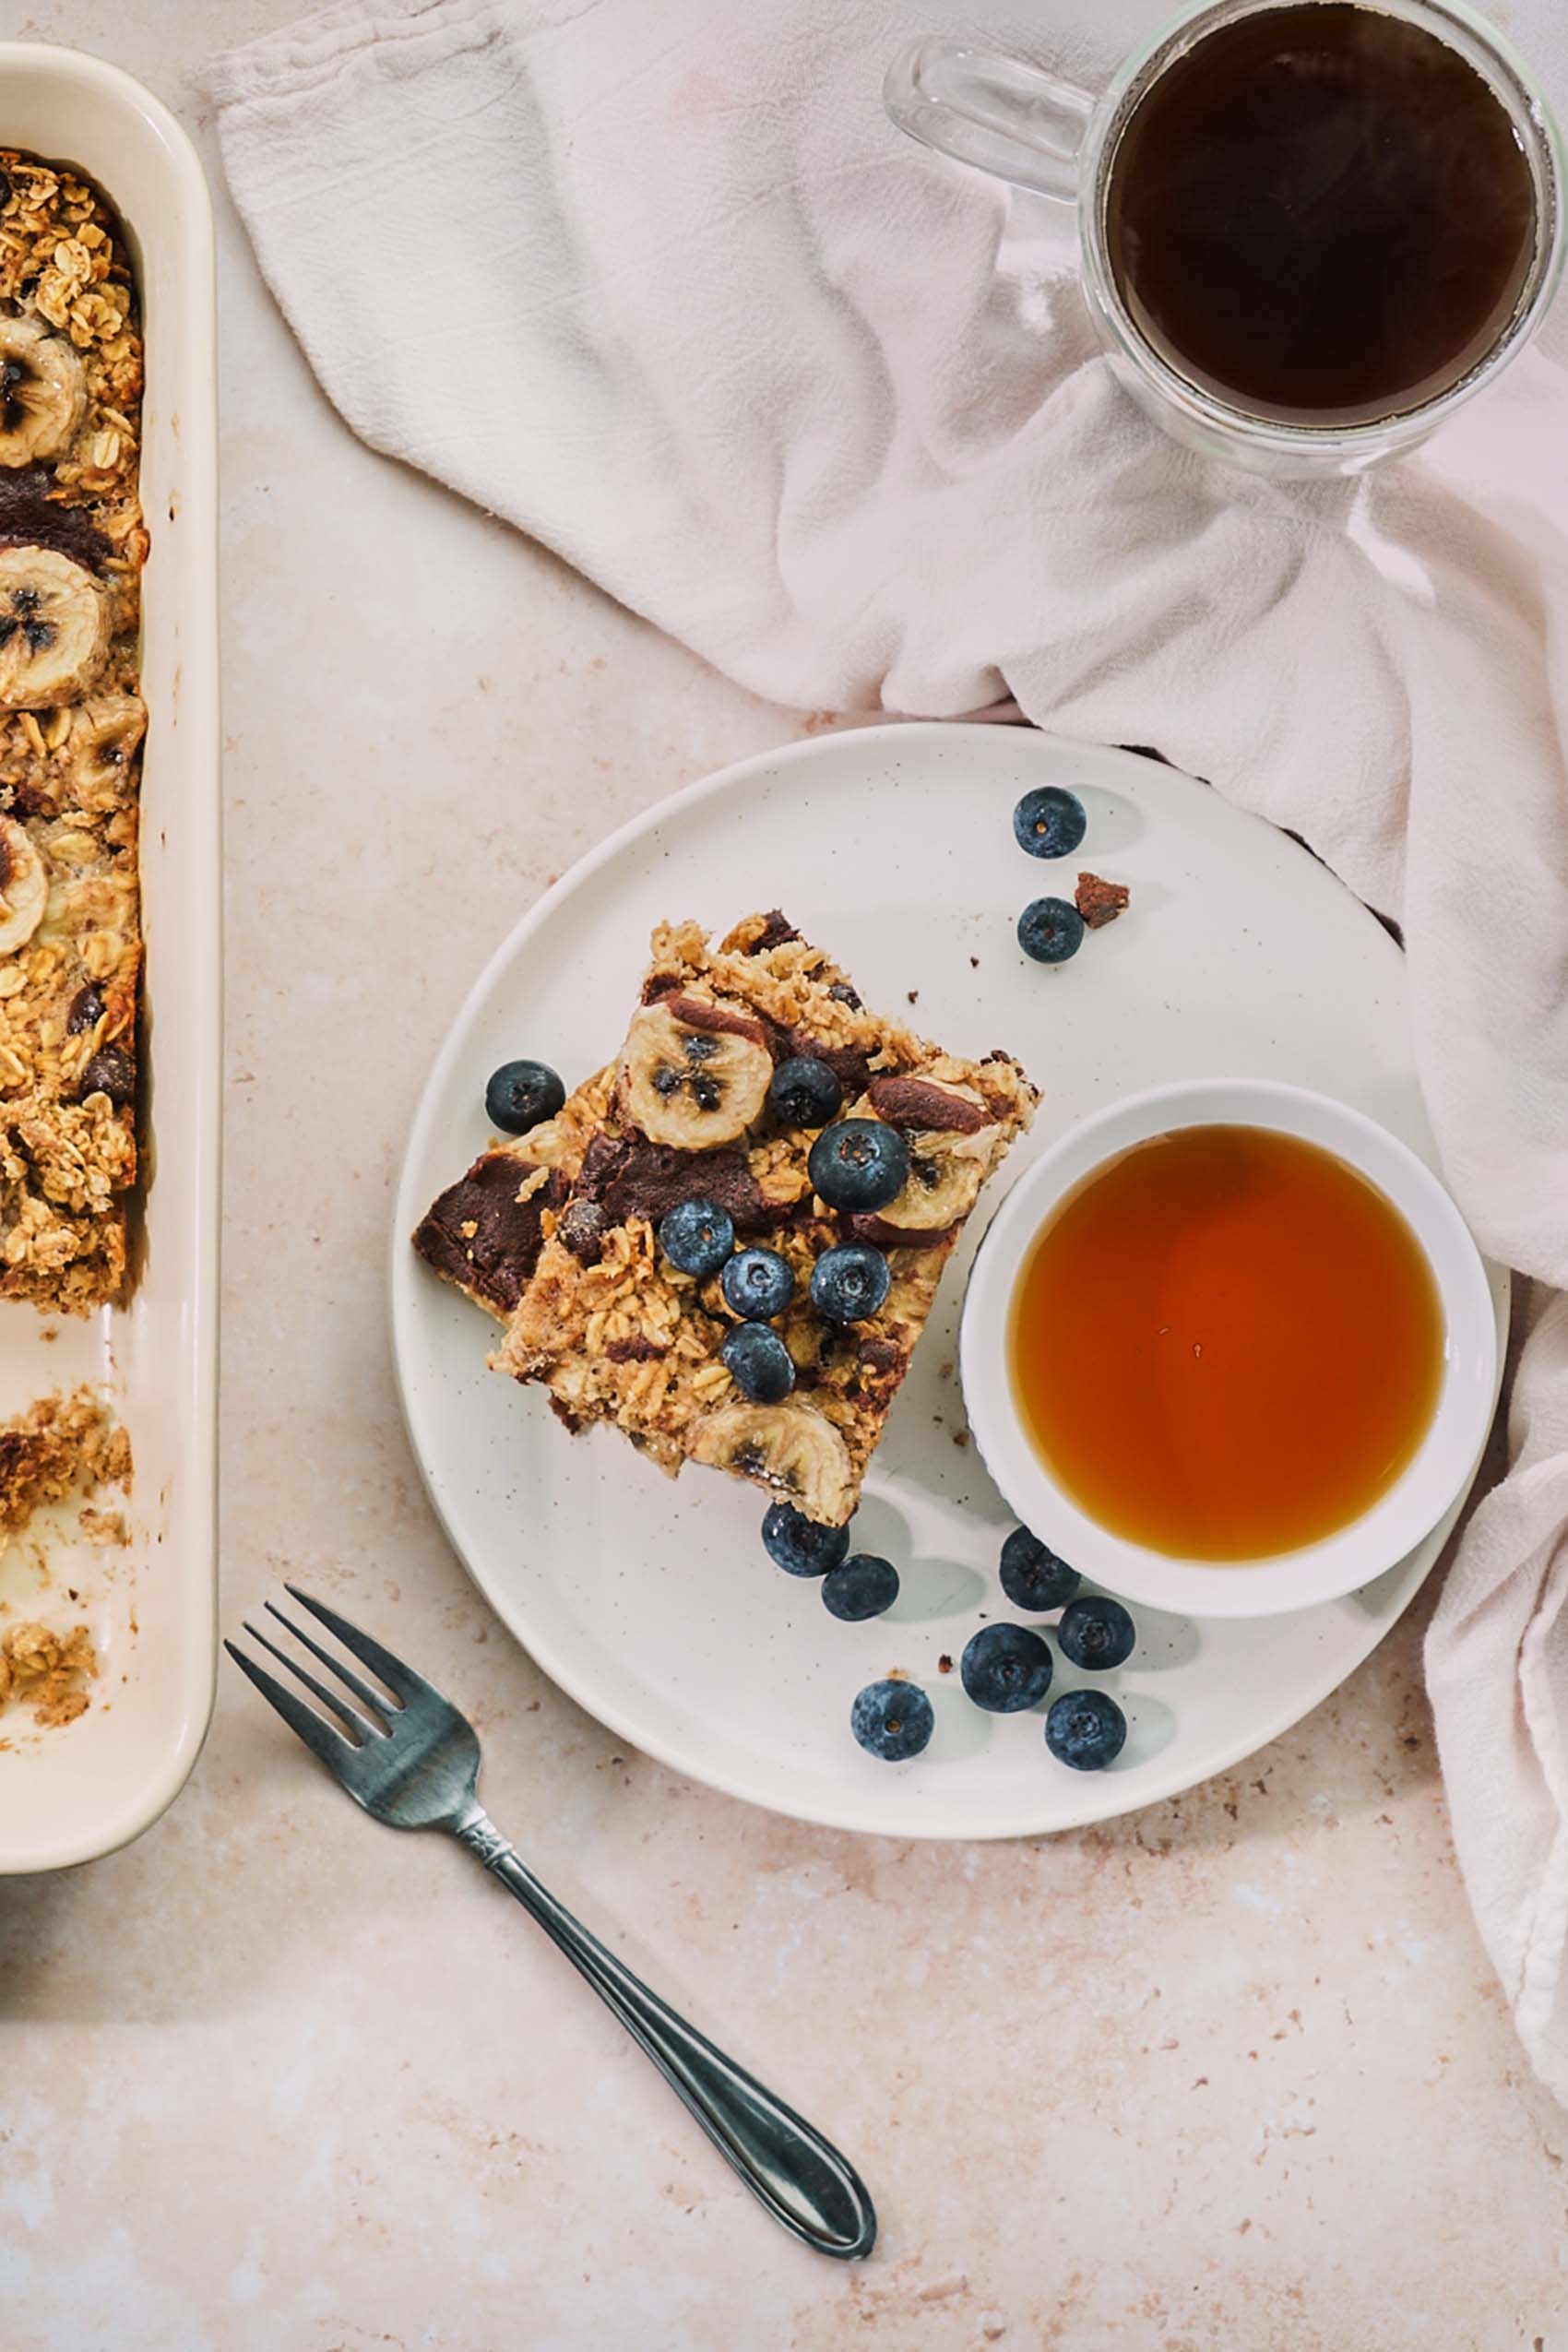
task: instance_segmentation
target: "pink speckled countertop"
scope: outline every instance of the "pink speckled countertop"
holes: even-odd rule
[[[223,1467],[224,1621],[231,1627],[287,1572],[364,1614],[472,1708],[485,1739],[490,1799],[542,1875],[657,1984],[841,2140],[873,2183],[884,2232],[873,2263],[847,2273],[798,2250],[758,2215],[638,2055],[512,1906],[445,1842],[394,1839],[339,1800],[225,1668],[214,1732],[186,1795],[135,1848],[79,1873],[0,1890],[0,2343],[18,2352],[837,2352],[837,2347],[1179,2352],[1568,2352],[1566,2120],[1528,2081],[1455,1873],[1418,1668],[1420,1608],[1332,1703],[1238,1774],[1110,1829],[1028,1845],[923,1848],[797,1828],[690,1786],[615,1744],[518,1654],[468,1585],[423,1504],[393,1396],[383,1294],[386,1226],[402,1129],[428,1060],[484,950],[548,879],[624,815],[681,783],[810,724],[750,701],[502,529],[356,446],[326,408],[265,293],[220,193],[224,351],[229,1066]],[[153,83],[212,146],[193,69],[204,54],[297,12],[292,0],[37,0],[20,32],[101,50]]]

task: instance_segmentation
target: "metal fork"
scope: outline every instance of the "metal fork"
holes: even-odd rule
[[[872,2251],[877,2225],[872,2201],[854,2168],[820,2133],[671,2010],[576,1920],[528,1870],[477,1800],[480,1746],[471,1725],[439,1692],[371,1636],[291,1584],[287,1592],[375,1676],[384,1690],[372,1685],[267,1601],[267,1610],[358,1702],[356,1708],[249,1621],[244,1629],[336,1717],[337,1728],[229,1640],[223,1645],[249,1680],[359,1804],[379,1821],[399,1829],[441,1828],[454,1834],[519,1901],[626,2027],[759,2202],[791,2234],[817,2251],[840,2259],[861,2259]]]

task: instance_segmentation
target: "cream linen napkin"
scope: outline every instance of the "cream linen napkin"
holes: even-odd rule
[[[1568,374],[1537,351],[1419,457],[1355,484],[1277,487],[1219,470],[1166,442],[1119,393],[1097,353],[1071,279],[1061,216],[911,148],[883,122],[879,79],[893,45],[936,17],[909,0],[353,0],[214,68],[225,163],[265,272],[329,396],[357,434],[511,520],[717,665],[778,703],[951,716],[1012,693],[1030,719],[1085,737],[1147,742],[1313,843],[1360,896],[1404,924],[1417,1054],[1449,1179],[1487,1249],[1533,1277],[1514,1383],[1508,1477],[1475,1514],[1431,1631],[1428,1668],[1458,1847],[1479,1922],[1540,2073],[1568,2098],[1568,1303],[1546,1288],[1568,1286],[1568,801],[1562,729],[1568,678]],[[979,0],[974,31],[1087,79],[1165,14],[1161,0],[1010,14]],[[1535,0],[1512,28],[1566,96],[1568,37],[1550,0]],[[424,314],[433,298],[460,328],[464,364],[432,366]]]

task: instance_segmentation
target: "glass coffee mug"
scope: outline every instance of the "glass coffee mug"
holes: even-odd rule
[[[1206,0],[1127,59],[1099,98],[1031,66],[938,37],[916,41],[893,60],[885,94],[891,119],[916,139],[1016,185],[1076,207],[1083,291],[1119,377],[1156,421],[1181,441],[1253,470],[1277,475],[1350,474],[1414,445],[1497,374],[1531,337],[1550,300],[1563,257],[1563,153],[1539,88],[1506,43],[1460,0]]]

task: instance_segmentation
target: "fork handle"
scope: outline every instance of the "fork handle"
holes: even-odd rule
[[[869,2193],[851,2165],[819,2132],[660,2000],[548,1892],[481,1812],[457,1828],[457,1835],[514,1895],[595,1990],[650,2059],[748,2188],[783,2227],[818,2251],[841,2259],[861,2259],[873,2251],[877,2223]]]

